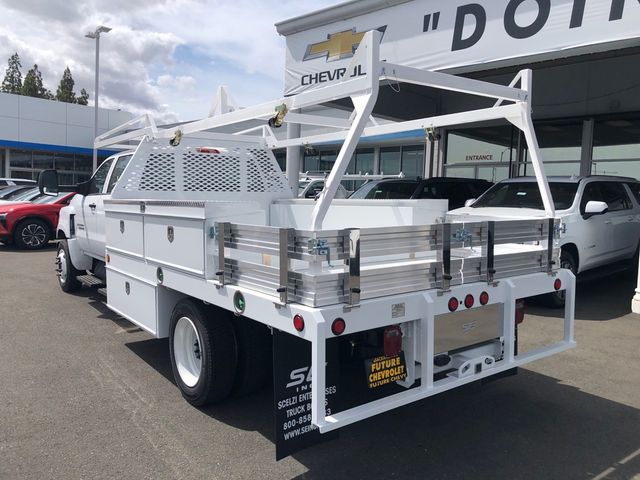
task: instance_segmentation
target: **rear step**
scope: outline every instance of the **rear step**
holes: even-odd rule
[[[77,277],[77,280],[85,286],[92,288],[96,288],[100,289],[101,288],[106,287],[106,284],[99,278],[93,275],[88,274],[86,275],[81,275]]]

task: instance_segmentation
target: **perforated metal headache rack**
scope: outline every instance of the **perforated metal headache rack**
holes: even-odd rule
[[[386,63],[379,60],[379,31],[366,33],[351,63],[366,74],[298,95],[180,125],[170,129],[158,129],[148,115],[138,118],[97,138],[96,147],[117,146],[135,139],[141,139],[133,158],[113,192],[114,201],[129,201],[198,202],[259,203],[265,213],[263,224],[256,225],[216,222],[210,226],[217,248],[206,255],[215,257],[215,270],[204,274],[219,285],[235,285],[275,296],[280,304],[294,302],[313,307],[342,303],[354,306],[364,299],[429,289],[447,290],[454,285],[482,281],[493,282],[501,278],[535,272],[552,272],[557,265],[553,236],[555,212],[531,120],[531,71],[522,70],[508,87]],[[547,218],[517,221],[454,223],[435,222],[430,225],[394,226],[324,230],[322,225],[360,137],[423,129],[427,136],[434,128],[503,118],[522,130],[527,141]],[[280,170],[271,149],[339,141],[343,142],[335,163],[312,210],[308,230],[269,226],[269,206],[274,200],[293,197],[290,186],[297,185],[299,172],[292,172],[289,183]],[[495,99],[494,107],[409,121],[381,123],[371,116],[381,82],[404,82]],[[350,97],[355,108],[349,120],[297,113],[298,109]],[[334,132],[282,139],[276,136],[270,122],[265,121],[279,112],[278,122],[325,126]],[[214,132],[218,128],[236,124],[252,119],[265,120],[258,126],[232,134]]]

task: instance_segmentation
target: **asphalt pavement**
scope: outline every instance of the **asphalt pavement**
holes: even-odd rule
[[[172,380],[167,340],[156,340],[108,310],[100,296],[87,289],[73,296],[62,293],[53,272],[54,247],[38,252],[24,252],[0,244],[0,480],[29,479],[356,479],[640,479],[640,316],[629,313],[636,280],[630,275],[601,276],[578,284],[576,319],[577,348],[521,368],[518,375],[480,386],[475,384],[406,406],[342,429],[339,439],[310,448],[276,463],[271,389],[201,411],[186,404]],[[528,348],[561,335],[559,312],[530,304],[520,334],[521,348]]]

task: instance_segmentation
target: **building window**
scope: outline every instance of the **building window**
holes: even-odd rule
[[[414,177],[423,176],[425,165],[425,151],[423,145],[409,145],[398,147],[384,147],[380,149],[380,173],[391,175],[395,175],[401,173],[408,177]]]
[[[503,125],[492,127],[485,127],[448,131],[445,176],[484,179],[494,182],[513,176],[529,176],[534,175],[531,159],[524,137],[520,131],[514,127]],[[546,175],[579,175],[580,168],[583,121],[564,121],[540,123],[535,124],[535,130]],[[518,154],[518,145],[520,145],[520,154]]]
[[[509,177],[510,167],[517,158],[517,138],[511,126],[501,126],[458,130],[448,132],[445,171],[445,177],[473,178],[483,179],[495,182]]]
[[[10,155],[10,167],[14,168],[26,168],[30,169],[33,167],[32,162],[32,151],[16,150],[11,150]]]
[[[284,172],[286,171],[286,150],[278,150],[273,152],[276,160],[281,170]]]
[[[374,174],[374,148],[365,148],[363,149],[358,149],[353,155],[347,169],[347,173],[354,174]],[[364,183],[364,180],[351,180],[342,182],[347,191],[354,191]]]
[[[591,169],[591,175],[615,175],[640,178],[640,123],[640,119],[632,119],[619,118],[600,120],[596,121],[594,125],[593,150]]]
[[[92,156],[79,154],[20,150],[10,150],[10,155],[9,176],[15,178],[21,178],[37,180],[39,172],[45,169],[55,169],[58,171],[60,184],[74,184],[84,182],[90,178],[92,170]],[[98,164],[102,163],[105,157],[98,157]]]
[[[546,175],[579,175],[581,154],[583,121],[567,123],[563,122],[543,123],[535,123],[535,130]],[[526,162],[520,166],[519,172],[520,176],[534,175],[529,153],[527,150]]]

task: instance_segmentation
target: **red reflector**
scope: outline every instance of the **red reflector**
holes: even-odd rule
[[[486,305],[489,301],[489,294],[486,292],[482,292],[480,295],[479,300],[481,304],[482,305]]]
[[[340,335],[345,331],[346,327],[346,322],[341,318],[336,318],[333,322],[331,328],[333,334],[336,335]]]
[[[398,355],[402,350],[402,331],[399,325],[394,325],[386,328],[384,332],[383,344],[384,346],[384,355],[387,357],[393,357]]]
[[[554,282],[554,289],[556,290],[560,290],[562,286],[562,283],[560,279],[556,279]]]
[[[524,299],[517,299],[515,305],[515,324],[517,325],[522,323],[524,319],[525,309],[525,304]]]
[[[464,304],[466,308],[470,308],[473,307],[474,303],[474,299],[473,295],[469,294],[465,296]]]
[[[298,331],[300,332],[304,330],[305,326],[304,320],[302,316],[298,314],[296,314],[293,319],[294,328]]]
[[[215,154],[219,154],[220,152],[221,151],[215,148],[205,147],[199,147],[195,150],[199,153]]]
[[[454,297],[453,297],[449,300],[448,305],[448,307],[451,312],[456,311],[459,305],[459,304],[458,300]]]

